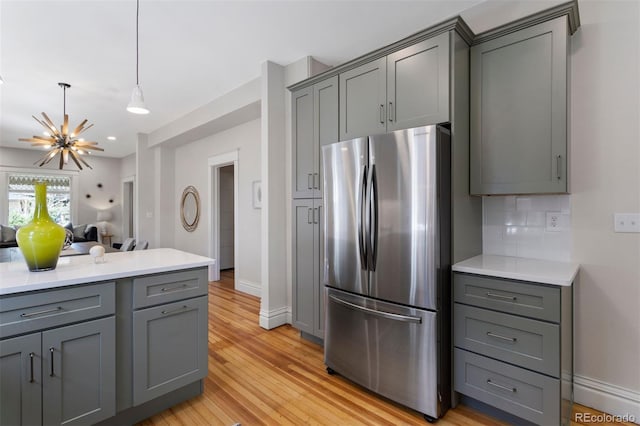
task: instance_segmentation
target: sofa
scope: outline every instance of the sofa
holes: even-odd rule
[[[74,242],[98,241],[98,231],[96,225],[88,224],[74,226],[70,223],[64,226],[65,228],[70,230],[74,236]],[[4,225],[0,225],[0,248],[17,247],[16,234],[17,229],[14,227]]]

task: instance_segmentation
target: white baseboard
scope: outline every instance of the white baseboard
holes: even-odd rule
[[[633,422],[640,422],[640,392],[623,388],[594,379],[578,375],[574,375],[574,399],[576,403],[613,415],[626,416]]]
[[[285,306],[285,307],[280,308],[269,311],[260,311],[259,325],[263,328],[269,330],[285,324],[291,324],[291,312],[290,308]]]
[[[261,297],[261,284],[253,282],[244,280],[238,280],[237,286],[235,290],[252,295],[257,297]]]

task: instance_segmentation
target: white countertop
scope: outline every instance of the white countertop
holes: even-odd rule
[[[581,265],[575,263],[551,261],[523,258],[493,255],[479,255],[472,258],[457,263],[452,266],[453,271],[489,276],[535,282],[563,286],[570,286],[574,280]]]
[[[94,263],[93,257],[86,255],[61,257],[55,270],[39,272],[30,272],[24,260],[0,263],[0,295],[53,288],[70,285],[102,281],[199,267],[215,264],[214,259],[169,248],[159,248],[146,250],[110,253],[105,254],[104,263]]]

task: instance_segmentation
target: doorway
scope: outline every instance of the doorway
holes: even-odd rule
[[[208,158],[209,176],[209,191],[210,197],[208,233],[209,237],[209,257],[216,259],[216,264],[209,268],[209,281],[220,281],[220,269],[234,268],[234,287],[237,288],[239,272],[238,257],[238,236],[235,230],[238,214],[238,187],[239,183],[238,174],[238,150]]]
[[[127,238],[135,236],[136,229],[135,222],[136,222],[135,215],[135,177],[129,177],[122,180],[122,233],[121,240],[123,241]]]
[[[219,167],[219,205],[219,242],[220,248],[219,255],[221,271],[233,269],[235,260],[234,251],[234,165]]]

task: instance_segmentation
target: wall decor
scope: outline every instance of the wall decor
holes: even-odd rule
[[[91,194],[87,194],[84,196],[88,199],[91,198]]]
[[[200,214],[200,200],[198,192],[196,188],[192,186],[187,186],[184,190],[182,194],[180,208],[181,221],[184,228],[189,232],[193,232],[197,227]]]
[[[254,209],[260,209],[262,206],[262,196],[261,181],[253,181],[252,186],[252,204]]]

